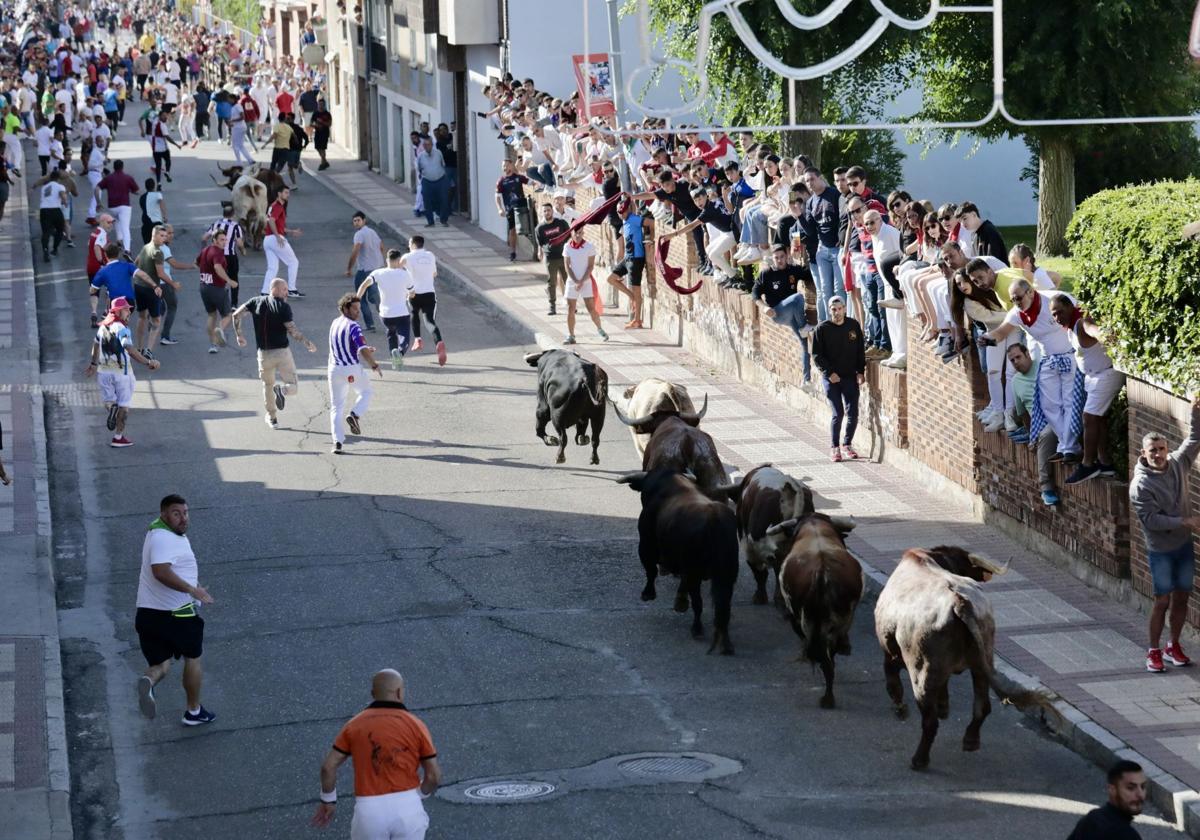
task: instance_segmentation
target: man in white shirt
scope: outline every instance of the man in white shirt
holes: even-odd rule
[[[596,306],[596,285],[592,276],[596,255],[596,248],[583,238],[583,226],[572,230],[570,239],[563,252],[568,276],[565,293],[568,306],[567,319],[568,335],[563,344],[577,344],[574,332],[577,302],[580,298],[584,299],[587,310],[603,341],[608,341],[609,337],[603,329]]]
[[[197,561],[186,534],[189,526],[188,504],[182,496],[171,494],[161,500],[159,517],[150,524],[144,541],[137,593],[135,626],[140,647],[149,666],[137,682],[138,706],[145,717],[153,719],[157,712],[154,688],[168,673],[172,658],[184,658],[182,682],[187,697],[187,708],[181,722],[186,726],[195,726],[212,722],[216,716],[201,705],[202,670],[201,662],[204,622],[195,609],[198,604],[211,604],[214,600],[199,582]]]
[[[553,200],[554,208],[553,217],[566,221],[568,225],[572,225],[577,221],[581,214],[574,208],[569,206],[567,202],[568,193],[564,190],[559,190],[554,193]]]
[[[424,237],[415,235],[409,239],[409,253],[402,258],[401,265],[410,273],[413,284],[412,311],[412,325],[415,338],[413,349],[417,351],[422,350],[421,323],[423,316],[432,330],[436,345],[436,350],[440,367],[446,364],[447,354],[441,331],[435,320],[436,310],[435,278],[437,274],[437,265],[435,256],[424,248],[425,242]]]
[[[374,289],[380,316],[387,332],[387,340],[393,369],[400,370],[403,366],[411,335],[411,320],[409,304],[409,296],[414,286],[410,273],[402,265],[403,254],[397,249],[391,249],[386,254],[387,265],[373,271],[364,278],[357,290],[357,298],[364,299],[368,291]]]
[[[42,122],[35,132],[35,136],[36,152],[40,163],[42,176],[47,175],[51,154],[51,144],[54,139],[53,131],[46,122]]]
[[[74,94],[64,85],[59,87],[54,96],[55,103],[64,105],[63,111],[67,129],[73,128],[73,123],[75,100]]]
[[[882,294],[875,301],[886,324],[886,338],[890,345],[891,354],[880,364],[891,367],[905,367],[907,351],[907,319],[900,308],[888,305],[888,301],[895,301],[903,306],[897,292],[898,284],[894,272],[903,256],[898,228],[884,222],[877,210],[870,210],[864,216],[864,224],[871,236],[873,255],[878,271],[877,292]],[[797,235],[797,228],[793,228],[793,236]]]

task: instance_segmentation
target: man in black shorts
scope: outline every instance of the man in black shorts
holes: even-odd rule
[[[172,659],[184,658],[182,682],[188,700],[182,724],[192,726],[213,722],[216,716],[201,705],[202,670],[200,660],[202,654],[204,622],[195,608],[200,604],[213,604],[213,599],[198,581],[198,565],[186,534],[189,524],[188,505],[182,496],[171,494],[161,500],[159,517],[150,524],[144,541],[136,605],[135,629],[148,667],[137,683],[138,706],[145,717],[153,719],[156,714],[155,686],[168,674]]]
[[[135,297],[135,309],[139,316],[135,332],[135,345],[146,358],[155,358],[147,350],[149,337],[158,332],[159,323],[163,310],[163,286],[169,281],[169,275],[165,267],[165,256],[161,248],[166,238],[165,226],[157,225],[152,230],[151,239],[139,252],[135,260],[137,268],[133,277]]]
[[[624,326],[628,329],[642,329],[642,301],[641,286],[646,264],[645,242],[647,232],[652,226],[649,215],[635,212],[633,202],[627,199],[619,202],[616,207],[616,212],[621,223],[620,233],[622,238],[624,259],[614,266],[606,281],[630,298],[630,319]],[[628,276],[628,286],[621,280]]]
[[[527,200],[522,187],[529,182],[526,176],[518,174],[512,161],[506,159],[502,164],[502,176],[497,180],[495,198],[498,214],[507,218],[507,239],[510,250],[510,261],[515,261],[517,244],[516,213],[527,206]]]

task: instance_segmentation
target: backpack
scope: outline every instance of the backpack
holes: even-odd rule
[[[118,334],[111,325],[104,325],[98,334],[101,349],[102,359],[106,357],[110,360],[114,360],[124,367],[125,361],[125,349],[121,342]]]

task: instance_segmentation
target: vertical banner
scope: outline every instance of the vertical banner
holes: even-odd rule
[[[580,114],[588,120],[594,116],[605,116],[615,114],[613,83],[610,61],[608,53],[597,53],[585,55],[572,55],[580,102]]]

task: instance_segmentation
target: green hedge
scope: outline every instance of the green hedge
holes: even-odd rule
[[[1088,198],[1077,210],[1067,230],[1077,279],[1077,292],[1086,311],[1113,334],[1108,348],[1122,370],[1170,385],[1182,395],[1200,384],[1200,241],[1182,238],[1182,227],[1200,219],[1200,181],[1191,179],[1181,182],[1160,182],[1103,191]]]

